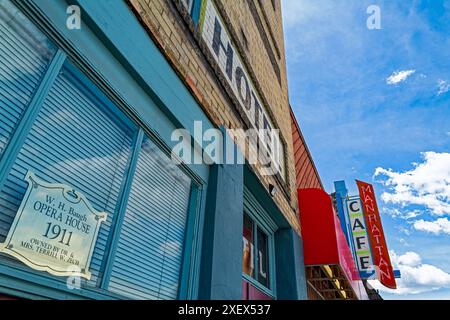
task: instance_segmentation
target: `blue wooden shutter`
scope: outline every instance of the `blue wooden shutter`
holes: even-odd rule
[[[109,286],[109,290],[137,299],[173,299],[177,298],[188,209],[191,181],[179,168],[147,138],[143,143],[139,157],[134,178],[114,260]]]
[[[0,242],[4,239],[25,193],[27,185],[23,180],[27,171],[31,170],[40,178],[48,182],[68,184],[86,196],[96,210],[108,212],[108,219],[101,227],[91,263],[92,280],[90,284],[95,286],[100,270],[113,215],[115,211],[131,148],[134,132],[111,111],[114,107],[111,103],[105,104],[106,99],[84,78],[74,71],[73,67],[66,65],[58,76],[45,101],[28,135],[3,188],[0,193],[0,215],[3,220],[0,230]]]
[[[30,21],[26,18],[8,1],[0,0],[0,158],[17,124],[24,112],[41,80],[44,73],[56,51],[56,49],[44,35],[32,25]]]

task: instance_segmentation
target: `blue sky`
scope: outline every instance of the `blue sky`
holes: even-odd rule
[[[398,283],[399,289],[394,293],[379,287],[385,299],[450,299],[450,0],[283,0],[283,10],[290,98],[291,103],[327,191],[332,193],[334,180],[345,180],[352,194],[358,193],[354,181],[358,179],[373,183],[377,193],[387,240],[394,262],[404,276]],[[381,16],[381,30],[368,30],[366,22],[370,15],[366,11],[370,5],[379,5]]]

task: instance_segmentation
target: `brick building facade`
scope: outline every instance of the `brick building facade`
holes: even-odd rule
[[[303,184],[317,186],[320,182],[303,138],[294,136],[288,94],[280,0],[104,0],[50,1],[32,0],[0,0],[1,45],[0,74],[1,119],[0,124],[0,296],[41,299],[307,299],[307,290],[297,198],[298,171],[293,150],[302,148]],[[203,130],[221,130],[234,151],[241,150],[248,162],[223,163],[217,161],[194,163],[172,156],[180,144],[186,152],[195,156],[208,154],[203,136],[196,136],[196,126],[199,122]],[[253,149],[245,149],[246,132],[238,129],[256,129],[259,144],[268,163],[252,162]],[[40,211],[30,205],[32,199],[39,204],[51,200],[55,188],[63,192],[53,195],[60,203],[57,208]],[[68,217],[64,208],[78,203],[83,199],[82,213]],[[186,130],[189,140],[173,139],[179,129]],[[97,231],[94,235],[84,232],[92,227]]]
[[[266,186],[273,184],[284,190],[276,195],[275,201],[293,226],[300,232],[300,228],[297,215],[296,184],[293,154],[285,54],[281,6],[280,1],[252,1],[248,0],[224,1],[213,1],[223,18],[233,41],[249,72],[251,78],[281,133],[285,144],[286,181],[285,186],[280,185],[280,181],[270,177],[259,176]],[[232,94],[228,84],[216,66],[198,27],[195,23],[182,1],[152,0],[129,0],[130,4],[140,18],[144,26],[160,48],[213,123],[219,126],[224,126],[231,129],[248,127],[238,109],[237,97]]]

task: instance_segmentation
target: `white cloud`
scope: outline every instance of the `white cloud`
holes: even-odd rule
[[[409,236],[411,235],[410,229],[403,226],[403,225],[400,225],[396,226],[396,228],[400,234],[403,234]]]
[[[397,257],[396,263],[411,267],[416,267],[422,264],[421,258],[417,253],[413,252],[408,252],[403,255],[399,256],[395,256]]]
[[[300,23],[304,23],[308,20],[321,15],[322,14],[321,10],[325,9],[316,1],[310,1],[286,0],[282,1],[282,5],[283,21],[286,27],[291,27],[295,26]]]
[[[438,86],[439,88],[438,95],[441,95],[446,93],[450,91],[450,83],[449,83],[446,81],[442,80],[438,80]]]
[[[440,233],[446,234],[450,234],[450,221],[446,218],[441,218],[434,221],[427,221],[421,220],[415,221],[413,225],[416,230],[428,232],[437,235],[442,234]]]
[[[404,81],[410,76],[415,73],[415,70],[411,70],[396,71],[390,76],[386,79],[386,83],[390,85],[394,85]]]
[[[394,218],[400,218],[405,220],[409,220],[415,218],[416,218],[421,215],[421,211],[417,210],[405,211],[403,211],[397,208],[388,208],[384,207],[382,210],[382,212],[391,216]]]
[[[388,188],[388,192],[382,192],[381,199],[386,203],[399,204],[404,207],[410,205],[416,205],[423,206],[429,210],[432,214],[439,215],[450,215],[450,153],[422,152],[423,162],[418,164],[414,163],[414,169],[404,172],[396,172],[391,169],[377,168],[373,177],[382,177],[381,183]]]
[[[406,247],[409,247],[410,246],[408,242],[403,238],[398,238],[399,243],[400,243]]]
[[[416,294],[437,290],[444,288],[450,288],[450,275],[441,269],[429,264],[423,264],[420,256],[414,252],[408,252],[403,255],[398,256],[393,250],[390,254],[393,266],[401,271],[401,278],[396,279],[397,285],[397,289],[395,290],[386,288],[379,283],[378,280],[369,280],[370,283],[374,288],[384,292],[401,295]]]

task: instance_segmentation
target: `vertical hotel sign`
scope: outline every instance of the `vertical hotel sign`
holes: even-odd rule
[[[270,170],[262,173],[268,175],[278,174],[285,180],[284,147],[276,130],[267,110],[261,99],[249,74],[232,40],[222,19],[215,6],[211,0],[202,0],[202,6],[199,26],[202,38],[205,42],[212,57],[219,67],[223,77],[230,87],[238,102],[240,108],[243,112],[254,130],[257,130],[258,139],[262,143],[262,147],[267,151]]]
[[[367,229],[372,250],[373,259],[373,263],[376,270],[378,280],[385,286],[392,289],[396,289],[396,283],[392,266],[390,259],[378,209],[375,196],[373,185],[357,180],[357,184],[364,212]]]

